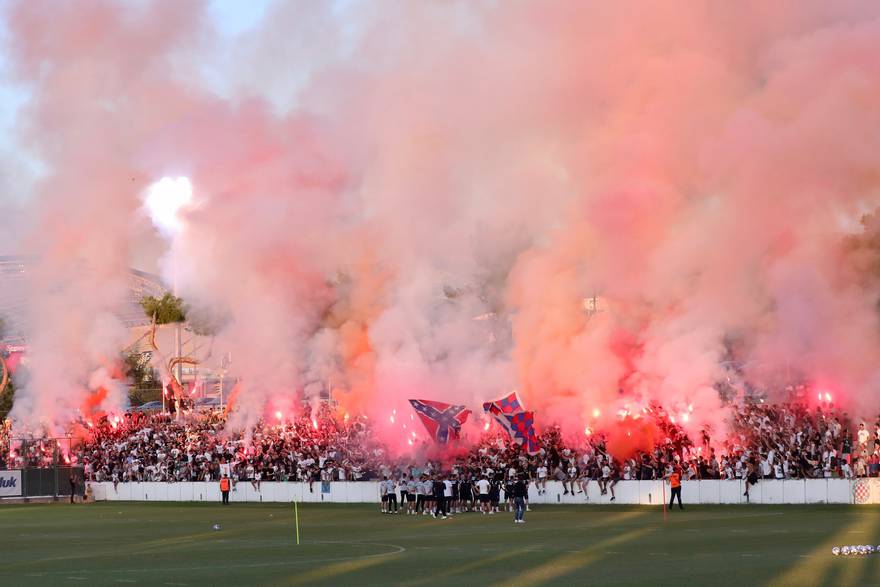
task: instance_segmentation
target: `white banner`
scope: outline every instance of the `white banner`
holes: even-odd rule
[[[10,470],[8,471],[0,471],[0,497],[22,496],[21,479],[21,470]]]

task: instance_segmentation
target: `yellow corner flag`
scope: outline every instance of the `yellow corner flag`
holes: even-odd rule
[[[296,544],[300,546],[300,534],[298,514],[298,502],[294,499],[295,518],[296,534]]]

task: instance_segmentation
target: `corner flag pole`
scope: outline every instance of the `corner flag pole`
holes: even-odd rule
[[[298,501],[294,498],[295,519],[296,533],[296,544],[300,546],[300,533],[298,513]]]

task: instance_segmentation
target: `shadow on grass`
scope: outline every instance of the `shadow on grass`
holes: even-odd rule
[[[851,544],[861,544],[876,537],[880,516],[875,514],[859,516],[852,523],[842,526],[787,569],[765,583],[765,587],[777,587],[787,585],[833,585],[839,587],[854,587],[876,583],[880,561],[877,556],[845,557],[841,556],[835,557],[831,551],[833,547]]]

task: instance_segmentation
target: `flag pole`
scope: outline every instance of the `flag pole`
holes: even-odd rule
[[[296,544],[300,546],[300,533],[298,513],[298,501],[294,498],[295,521],[296,533]]]

